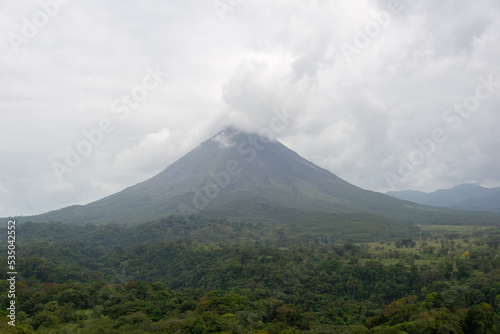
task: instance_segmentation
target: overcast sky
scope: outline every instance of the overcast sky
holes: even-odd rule
[[[24,1],[0,0],[0,122],[0,216],[36,214],[74,204],[86,204],[152,177],[229,123],[253,132],[268,128],[275,114],[285,115],[286,125],[275,131],[277,139],[307,159],[362,188],[379,191],[412,189],[430,191],[472,181],[488,187],[500,186],[500,3],[496,0],[462,1],[425,1],[230,0],[134,1],[58,0]]]

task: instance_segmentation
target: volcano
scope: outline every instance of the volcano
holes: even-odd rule
[[[312,214],[368,213],[406,222],[421,222],[426,219],[437,220],[436,216],[453,212],[447,209],[428,207],[401,200],[376,192],[364,190],[343,180],[327,170],[319,167],[305,159],[279,142],[269,140],[265,137],[229,127],[207,140],[152,178],[115,194],[86,205],[77,205],[35,216],[23,217],[23,221],[59,221],[71,223],[130,222],[139,222],[157,219],[173,215],[188,219],[192,215],[233,219],[248,221],[292,222],[304,219]]]

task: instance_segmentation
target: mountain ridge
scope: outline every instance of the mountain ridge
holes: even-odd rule
[[[343,180],[329,171],[313,164],[279,142],[270,140],[260,135],[230,127],[222,130],[202,143],[153,177],[117,193],[86,205],[69,207],[34,216],[22,217],[22,221],[61,221],[70,223],[137,222],[159,219],[173,215],[181,215],[188,219],[190,215],[200,214],[210,217],[252,221],[267,221],[273,223],[286,223],[303,220],[310,215],[349,213],[368,213],[382,216],[389,219],[417,223],[429,220],[436,222],[445,220],[444,216],[452,214],[452,210],[429,207],[393,198],[384,194],[362,189]]]
[[[402,200],[407,200],[418,204],[451,208],[460,210],[481,211],[487,211],[500,212],[500,187],[490,188],[483,187],[477,184],[471,183],[464,183],[448,189],[440,189],[429,193],[411,190],[395,192],[387,192],[386,194]]]

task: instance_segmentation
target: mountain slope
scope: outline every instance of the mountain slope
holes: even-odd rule
[[[471,210],[500,211],[500,188],[487,188],[474,184],[462,184],[449,189],[442,189],[429,193],[414,191],[389,192],[386,194],[396,198],[410,201],[424,205],[442,207],[446,207],[463,210]]]
[[[84,206],[73,206],[41,215],[23,218],[23,220],[77,222],[138,222],[158,219],[166,216],[199,214],[214,217],[278,223],[285,223],[303,220],[315,214],[332,213],[370,213],[407,222],[421,222],[425,220],[440,222],[449,218],[450,210],[426,207],[396,199],[389,196],[359,188],[339,178],[330,172],[311,163],[277,141],[271,142],[257,135],[239,131],[233,128],[227,128],[215,135],[150,179],[110,196]]]
[[[500,188],[497,192],[492,195],[487,197],[473,198],[468,199],[461,202],[452,206],[452,208],[463,210],[484,211],[489,211],[500,212]]]

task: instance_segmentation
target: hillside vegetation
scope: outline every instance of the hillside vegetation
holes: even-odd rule
[[[381,233],[384,221],[372,216],[372,229],[381,235],[360,235],[357,241],[348,224],[357,222],[367,228],[371,225],[360,217],[345,215],[343,234],[323,234],[327,219],[301,231],[297,226],[284,227],[268,224],[259,224],[192,217],[192,224],[187,224],[182,218],[172,217],[154,222],[132,225],[70,225],[54,223],[22,224],[19,228],[18,245],[17,332],[56,333],[400,333],[497,333],[500,310],[500,236],[496,227],[439,225],[423,227],[423,252],[418,251],[417,229],[400,234]],[[7,295],[2,293],[0,302],[2,309],[6,309]],[[7,282],[2,280],[0,287],[4,292],[7,288]],[[8,328],[1,314],[0,328]],[[382,224],[380,230],[375,229],[376,223]],[[337,230],[343,226],[333,223]]]

